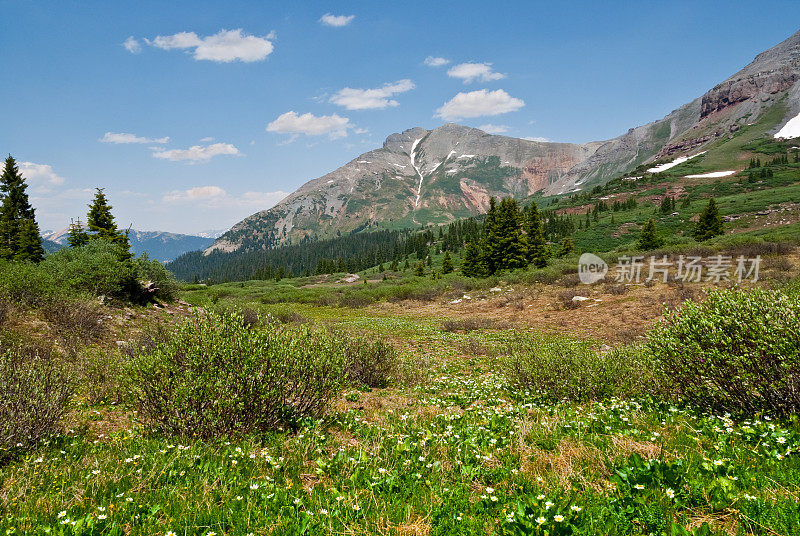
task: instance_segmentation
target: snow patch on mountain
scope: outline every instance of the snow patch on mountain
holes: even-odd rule
[[[703,151],[694,155],[686,156],[679,157],[672,161],[671,162],[658,165],[652,168],[647,169],[647,172],[653,173],[657,173],[665,171],[671,168],[681,164],[691,159],[701,155],[707,151]]]
[[[730,170],[728,171],[719,171],[706,173],[702,174],[698,174],[686,175],[685,178],[717,178],[729,176],[735,174],[737,170]]]
[[[789,120],[774,136],[776,138],[782,138],[787,139],[800,137],[800,113],[798,115]]]

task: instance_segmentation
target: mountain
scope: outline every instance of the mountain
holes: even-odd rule
[[[190,236],[199,236],[197,237],[216,239],[223,235],[228,229],[215,229],[213,230],[209,230],[198,232]]]
[[[546,143],[488,134],[480,130],[453,124],[447,124],[434,130],[415,128],[388,137],[382,147],[359,156],[333,172],[305,184],[274,207],[246,218],[219,239],[207,251],[231,251],[241,248],[258,249],[311,236],[323,237],[380,226],[386,228],[408,228],[430,223],[444,223],[486,211],[490,196],[511,196],[524,198],[558,180],[578,163],[583,161],[595,152],[599,144]]]
[[[800,31],[778,45],[758,55],[749,65],[698,98],[654,122],[634,128],[619,137],[607,141],[578,144],[541,142],[487,134],[479,130],[450,123],[430,131],[417,127],[389,136],[381,148],[365,153],[332,172],[307,183],[272,208],[247,217],[214,242],[205,253],[264,249],[282,243],[299,241],[307,237],[326,237],[373,228],[400,228],[443,223],[485,211],[491,196],[512,196],[522,200],[537,191],[545,195],[559,195],[594,186],[637,169],[645,172],[649,165],[706,151],[705,164],[738,165],[744,156],[740,148],[762,135],[773,135],[800,112]]]
[[[132,252],[137,255],[147,253],[151,258],[164,262],[168,262],[187,252],[207,248],[213,243],[215,237],[209,236],[187,235],[156,231],[146,231],[130,230],[129,237]],[[46,231],[42,236],[48,245],[48,251],[53,250],[66,245],[69,229],[65,228],[58,231]],[[209,235],[216,231],[209,231]]]

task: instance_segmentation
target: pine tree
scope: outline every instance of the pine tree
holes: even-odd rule
[[[473,241],[471,241],[466,244],[461,270],[463,275],[469,277],[485,277],[488,272],[480,247]]]
[[[69,232],[67,240],[70,247],[75,248],[83,246],[87,244],[90,238],[89,234],[85,230],[80,219],[77,220],[70,223]]]
[[[573,240],[569,237],[565,237],[562,241],[560,249],[558,255],[560,257],[566,256],[574,251],[574,244]]]
[[[448,250],[444,255],[442,263],[442,267],[441,270],[442,274],[448,274],[454,271],[452,259]]]
[[[661,214],[669,214],[673,211],[674,207],[674,199],[670,196],[666,196],[662,199],[661,206]]]
[[[655,222],[651,217],[642,229],[637,246],[639,249],[647,251],[655,249],[663,245],[663,241],[657,236]]]
[[[495,197],[490,197],[490,206],[484,221],[483,230],[483,234],[479,248],[481,251],[487,274],[491,275],[499,270],[502,260],[502,251],[496,246],[499,239],[499,209],[497,206]]]
[[[501,270],[523,268],[528,265],[526,241],[522,231],[522,215],[515,200],[511,198],[504,198],[499,204],[493,240],[488,241],[489,253],[494,262],[495,272]]]
[[[700,215],[699,220],[694,231],[694,236],[697,240],[702,241],[723,234],[723,221],[714,198],[711,198],[706,207]]]
[[[525,230],[527,235],[528,249],[528,261],[538,268],[541,268],[547,265],[548,251],[542,219],[537,207],[535,203],[531,203],[529,206],[525,223]]]
[[[19,172],[16,162],[10,154],[5,161],[5,167],[0,179],[0,195],[2,195],[2,204],[0,204],[0,258],[9,260],[30,261],[37,262],[43,259],[44,252],[38,226],[35,219],[35,211],[31,205],[26,191],[27,185]]]
[[[414,272],[416,276],[423,276],[425,272],[425,266],[423,261],[420,261],[416,263]]]
[[[104,239],[112,242],[120,246],[128,254],[130,246],[126,232],[122,232],[117,229],[114,217],[111,212],[112,206],[109,204],[103,188],[96,188],[96,193],[87,215],[87,224],[91,239]]]

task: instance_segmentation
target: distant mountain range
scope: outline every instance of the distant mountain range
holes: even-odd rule
[[[186,252],[204,249],[210,246],[224,231],[220,230],[205,231],[196,235],[188,235],[157,231],[145,231],[131,230],[129,234],[131,249],[134,254],[139,255],[146,252],[151,258],[164,262],[169,262]],[[41,235],[45,241],[45,249],[50,252],[54,251],[66,245],[69,229],[65,228],[58,231],[46,231]]]
[[[540,142],[488,134],[473,128],[449,123],[432,131],[416,127],[388,137],[381,148],[362,154],[335,171],[310,181],[270,209],[259,212],[238,223],[206,249],[206,253],[258,250],[311,237],[324,237],[376,228],[394,229],[446,223],[459,218],[485,212],[490,196],[511,196],[523,200],[534,194],[558,195],[592,187],[651,164],[708,151],[707,161],[729,162],[742,154],[729,142],[741,128],[762,129],[761,135],[793,130],[786,125],[800,114],[800,32],[756,57],[748,66],[696,99],[659,120],[633,129],[614,139],[580,144]],[[800,136],[800,129],[795,133],[786,137]]]

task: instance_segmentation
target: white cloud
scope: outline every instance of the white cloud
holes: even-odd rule
[[[468,62],[453,66],[447,72],[448,76],[461,79],[465,84],[478,80],[486,82],[506,78],[505,74],[493,72],[491,63],[474,63]]]
[[[327,134],[333,139],[347,136],[347,129],[353,127],[349,123],[349,118],[340,116],[336,114],[328,116],[315,116],[310,113],[299,115],[295,111],[290,111],[283,114],[273,121],[269,123],[266,129],[269,132],[274,132],[284,134],[291,134],[320,135]]]
[[[217,186],[203,186],[181,191],[174,191],[170,192],[164,196],[164,201],[170,202],[179,201],[204,200],[219,198],[227,195],[225,190]]]
[[[392,83],[388,83],[379,88],[367,89],[343,88],[330,98],[330,102],[344,107],[349,110],[382,109],[391,106],[396,106],[400,103],[390,98],[394,95],[408,91],[415,88],[414,84],[411,80],[405,79]]]
[[[219,186],[209,185],[183,190],[174,190],[163,195],[162,200],[169,204],[187,204],[212,208],[247,208],[251,210],[256,209],[260,210],[269,208],[288,195],[285,191],[266,192],[248,191],[238,195],[232,195]]]
[[[442,57],[427,56],[424,61],[424,65],[431,67],[439,67],[447,64],[451,61]]]
[[[332,27],[343,27],[349,25],[352,21],[356,15],[340,15],[336,16],[329,13],[327,13],[321,17],[319,21],[321,24]]]
[[[158,36],[151,41],[145,40],[152,46],[166,50],[177,49],[193,49],[193,55],[196,60],[206,60],[218,62],[231,62],[235,61],[252,62],[264,60],[275,49],[270,39],[275,38],[273,33],[263,37],[244,34],[240,28],[235,30],[221,30],[216,34],[202,38],[193,32],[182,32],[167,36]]]
[[[215,138],[213,137],[205,137],[199,140],[202,143],[206,143],[214,141]]]
[[[490,91],[484,89],[465,93],[461,92],[438,108],[435,115],[445,120],[454,120],[462,118],[470,118],[484,116],[492,116],[518,110],[524,106],[524,101],[512,97],[502,89]]]
[[[51,166],[46,164],[38,164],[31,162],[17,162],[17,166],[20,173],[29,184],[39,183],[54,186],[60,185],[64,183],[65,179],[54,172]],[[0,160],[0,173],[4,172],[5,168],[5,163]]]
[[[544,137],[524,137],[521,139],[523,139],[530,141],[546,143],[551,141],[548,138]]]
[[[227,143],[216,143],[206,146],[196,145],[186,149],[178,149],[168,150],[155,148],[153,154],[154,158],[164,159],[172,161],[186,161],[191,163],[206,162],[215,156],[222,155],[241,155],[239,151],[234,145]]]
[[[135,54],[141,52],[142,48],[140,43],[133,36],[129,36],[123,43],[123,47],[129,52]]]
[[[507,133],[510,127],[503,125],[485,124],[478,127],[478,129],[490,134],[498,134]]]
[[[103,137],[98,140],[104,143],[125,144],[142,144],[153,143],[160,144],[167,143],[170,139],[169,137],[157,138],[140,137],[130,133],[118,133],[106,132]]]

